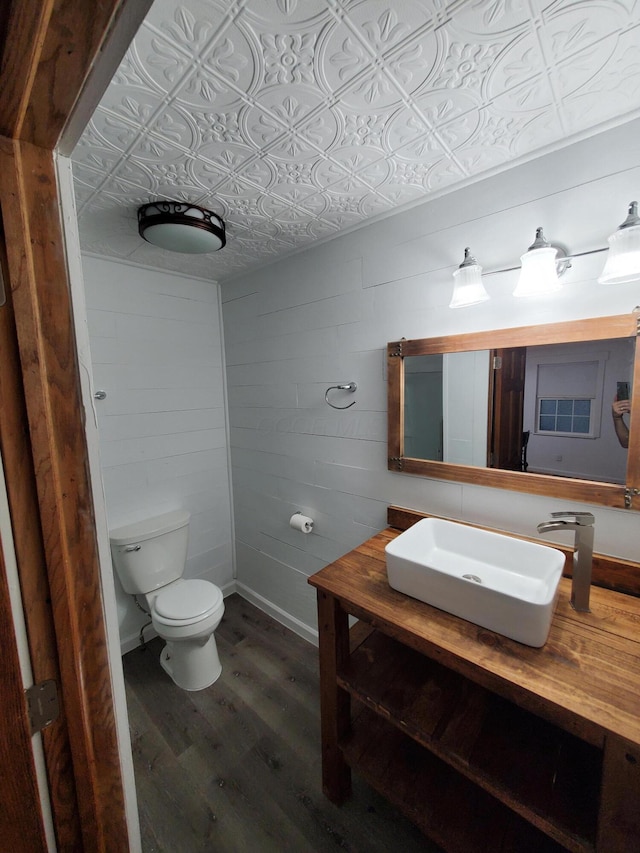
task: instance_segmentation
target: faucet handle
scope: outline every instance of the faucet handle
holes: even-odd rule
[[[558,511],[556,512],[551,512],[550,514],[552,518],[568,518],[566,517],[575,518],[577,524],[588,526],[595,524],[595,517],[591,512],[579,511]]]

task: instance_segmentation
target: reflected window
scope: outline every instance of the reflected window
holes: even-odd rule
[[[560,434],[568,436],[581,437],[589,436],[592,432],[591,419],[592,403],[591,399],[539,398],[538,403],[538,432]]]
[[[526,358],[530,376],[535,377],[535,393],[529,396],[534,433],[538,436],[557,437],[595,439],[600,436],[605,379],[608,363],[613,368],[609,350],[587,350],[581,343],[564,346],[562,353],[554,346],[535,348]],[[564,455],[565,449],[555,445],[543,452],[554,455]],[[610,385],[614,374],[610,374],[609,381]],[[544,467],[548,471],[549,459]]]

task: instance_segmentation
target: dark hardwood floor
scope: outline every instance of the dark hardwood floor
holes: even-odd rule
[[[321,785],[317,649],[235,594],[226,600],[226,613],[216,635],[224,673],[215,685],[203,691],[189,692],[177,688],[161,668],[158,659],[162,643],[158,638],[124,656],[124,666],[144,853],[195,853],[202,850],[218,853],[312,853],[337,850],[364,853],[437,853],[437,847],[353,773],[353,797],[339,809],[323,797]]]

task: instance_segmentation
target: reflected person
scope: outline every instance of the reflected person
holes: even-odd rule
[[[623,448],[628,448],[629,442],[629,429],[623,418],[624,414],[630,413],[631,408],[629,399],[618,400],[616,397],[612,405],[612,414],[615,432],[619,442]]]

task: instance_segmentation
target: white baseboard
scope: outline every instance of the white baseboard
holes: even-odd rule
[[[317,630],[312,628],[289,614],[276,605],[261,596],[240,582],[236,581],[236,592],[251,603],[302,638],[314,645],[318,647],[318,634]]]

